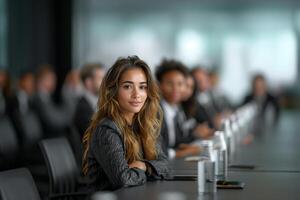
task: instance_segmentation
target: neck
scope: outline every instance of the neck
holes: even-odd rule
[[[169,105],[173,107],[179,105],[179,103],[170,102],[165,100],[165,102]]]
[[[134,114],[126,114],[124,113],[123,115],[128,125],[132,125],[132,122]]]

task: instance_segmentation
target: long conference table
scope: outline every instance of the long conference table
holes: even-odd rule
[[[268,199],[277,200],[287,200],[300,199],[300,113],[294,112],[283,112],[279,124],[271,129],[266,130],[260,134],[254,134],[254,139],[252,143],[247,145],[240,145],[231,164],[234,165],[253,165],[254,169],[246,168],[229,168],[228,176],[228,180],[241,181],[245,183],[244,189],[218,189],[216,193],[206,194],[198,194],[197,185],[197,181],[190,180],[178,181],[160,181],[148,182],[144,185],[135,187],[120,189],[114,192],[119,200],[128,199],[141,200],[162,200],[162,194],[170,193],[179,193],[185,197],[181,200],[233,200],[237,199],[248,200],[264,200]],[[184,161],[183,159],[169,161],[174,174],[193,175],[197,174],[197,163]]]

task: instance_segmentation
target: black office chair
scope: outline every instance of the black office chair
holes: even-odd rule
[[[0,172],[0,199],[3,200],[40,200],[40,197],[34,181],[28,169],[24,168],[18,168],[20,169],[16,169],[5,171]]]
[[[7,116],[5,115],[0,115],[0,165],[0,170],[3,170],[8,169],[13,167],[15,163],[17,154],[18,152],[19,146],[17,138],[16,133],[11,122]]]
[[[21,166],[29,166],[33,165],[40,164],[43,159],[38,147],[38,143],[41,139],[43,137],[43,133],[42,129],[41,124],[35,113],[29,110],[29,111],[24,114],[20,114],[18,117],[18,120],[14,123],[18,122],[19,124],[18,128],[21,142],[21,149],[19,154],[18,161],[19,162]]]
[[[21,116],[22,123],[23,127],[23,146],[26,148],[30,148],[37,145],[39,140],[43,137],[43,133],[41,124],[37,116],[34,112],[30,111],[31,112],[27,112],[25,115]]]
[[[77,166],[81,166],[82,164],[82,156],[83,148],[82,144],[81,137],[77,129],[72,125],[71,124],[68,128],[67,132],[67,138],[70,143],[72,149],[74,153],[77,164]]]
[[[39,144],[46,162],[47,167],[50,178],[50,186],[49,197],[65,196],[69,196],[72,200],[73,197],[84,196],[88,194],[84,192],[77,192],[79,188],[79,172],[74,155],[71,148],[69,143],[66,138],[53,138],[49,139],[42,140]]]

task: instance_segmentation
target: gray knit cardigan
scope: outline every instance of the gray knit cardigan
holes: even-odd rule
[[[144,184],[148,180],[162,179],[168,176],[169,170],[168,161],[166,156],[162,150],[159,142],[156,144],[157,148],[158,156],[156,160],[143,160],[152,170],[151,175],[138,168],[129,168],[127,161],[125,158],[125,149],[123,139],[120,131],[112,120],[106,118],[100,122],[95,131],[92,137],[88,154],[88,174],[87,174],[89,181],[88,187],[90,191],[107,190],[114,190],[121,187],[129,187]]]

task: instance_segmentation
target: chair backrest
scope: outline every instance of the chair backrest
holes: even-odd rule
[[[80,134],[74,126],[70,126],[68,130],[67,138],[70,143],[72,149],[74,153],[76,161],[77,161],[77,166],[81,166],[82,164],[82,157],[83,147]]]
[[[34,112],[30,111],[23,115],[21,117],[22,124],[23,130],[23,138],[22,136],[23,141],[22,141],[24,146],[28,148],[29,147],[33,145],[37,145],[38,141],[42,138],[42,127],[40,122],[37,116]]]
[[[18,152],[19,146],[17,138],[16,133],[11,122],[8,117],[4,115],[0,115],[0,164],[0,169],[5,169],[11,167],[11,166],[14,162]]]
[[[68,140],[65,138],[54,138],[42,140],[39,144],[46,162],[47,167],[50,178],[50,195],[55,194],[59,194],[75,192],[77,187],[77,181],[79,174],[78,167]]]
[[[16,169],[5,171],[0,172],[0,199],[3,200],[19,200],[23,199],[34,200],[40,200],[40,197],[34,181],[28,169],[24,168],[18,168],[20,169]]]

